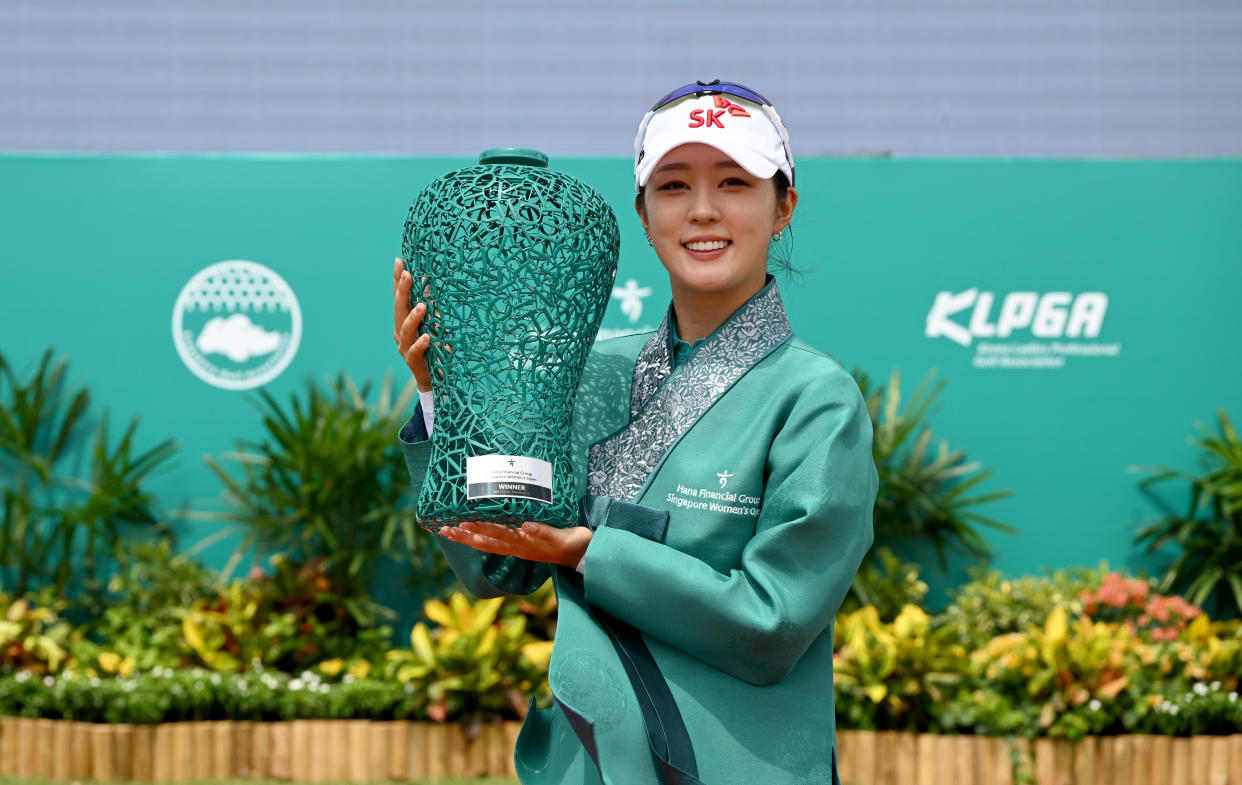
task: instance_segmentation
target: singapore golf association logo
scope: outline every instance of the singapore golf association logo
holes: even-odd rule
[[[260,386],[277,377],[289,364],[297,351],[302,331],[302,318],[298,301],[288,283],[268,267],[251,261],[231,260],[210,265],[193,276],[180,292],[172,313],[172,337],[179,355],[191,372],[210,385],[227,390],[242,390]]]

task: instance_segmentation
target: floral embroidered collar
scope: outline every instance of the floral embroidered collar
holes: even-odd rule
[[[770,276],[766,285],[710,335],[696,343],[686,360],[674,367],[674,334],[671,305],[660,327],[640,352],[633,371],[629,424],[615,434],[591,446],[588,461],[588,492],[628,501],[636,500],[676,443],[734,383],[793,335],[776,283]]]

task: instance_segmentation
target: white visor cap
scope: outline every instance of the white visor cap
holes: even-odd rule
[[[793,183],[793,166],[783,137],[777,126],[781,121],[773,108],[730,95],[710,94],[697,97],[691,96],[662,107],[645,118],[635,142],[635,189],[645,186],[659,161],[671,150],[684,144],[697,143],[707,144],[726,154],[752,175],[764,179],[772,177],[778,170],[784,173],[789,182]]]

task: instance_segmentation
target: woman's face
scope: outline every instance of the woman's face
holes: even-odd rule
[[[792,187],[784,203],[778,206],[773,181],[755,177],[718,149],[705,144],[691,143],[672,149],[658,164],[645,186],[643,207],[639,212],[657,255],[668,271],[674,295],[682,298],[697,296],[728,300],[735,308],[762,288],[766,278],[767,256],[771,236],[787,226],[797,197]]]

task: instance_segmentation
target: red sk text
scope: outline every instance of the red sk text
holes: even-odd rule
[[[719,110],[708,110],[696,109],[690,112],[690,122],[688,127],[693,128],[714,126],[724,128],[724,126],[720,119],[726,112],[723,109]]]

